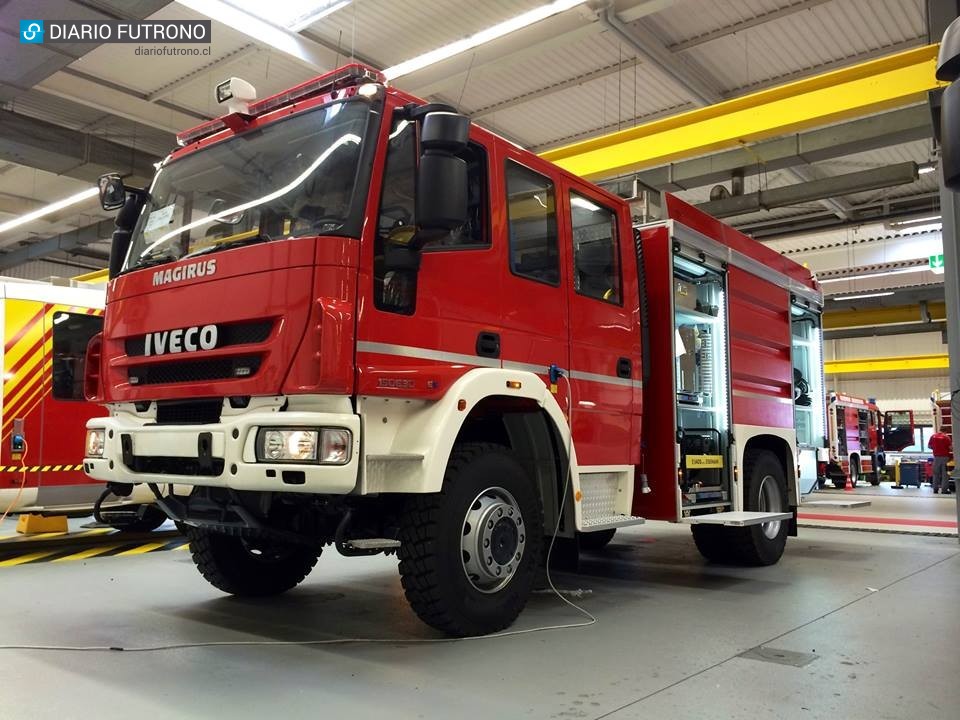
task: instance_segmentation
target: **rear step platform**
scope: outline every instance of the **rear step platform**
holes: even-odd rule
[[[601,516],[583,520],[580,532],[595,532],[624,527],[643,524],[645,519],[637,516],[617,515],[610,516]]]
[[[742,527],[776,521],[784,521],[792,519],[792,513],[777,513],[742,511],[728,511],[730,512],[714,513],[694,516],[683,518],[682,522],[686,524],[707,524]]]

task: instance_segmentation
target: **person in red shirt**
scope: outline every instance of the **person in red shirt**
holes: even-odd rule
[[[928,442],[928,447],[934,454],[933,467],[933,475],[931,483],[934,493],[941,492],[945,494],[949,493],[949,477],[947,466],[951,452],[951,441],[948,435],[941,432],[935,432]]]

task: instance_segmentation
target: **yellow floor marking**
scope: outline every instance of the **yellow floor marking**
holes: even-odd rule
[[[166,545],[169,541],[154,542],[145,544],[116,554],[116,557],[131,555],[136,555],[146,553]]]
[[[181,550],[181,551],[190,549],[189,542],[185,542],[184,544],[174,549],[177,550]]]
[[[79,560],[94,557],[100,554],[114,549],[123,543],[116,543],[114,544],[97,546],[90,548],[62,557],[54,559],[50,562],[57,562]]]
[[[55,554],[59,550],[45,550],[0,561],[0,567],[14,566],[33,561]]]

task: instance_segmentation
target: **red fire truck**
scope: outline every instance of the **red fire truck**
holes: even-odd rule
[[[0,319],[3,341],[0,363],[4,372],[0,395],[0,517],[20,513],[88,515],[96,504],[101,519],[120,528],[140,531],[153,529],[167,520],[152,504],[153,496],[146,487],[124,498],[104,498],[104,485],[91,482],[81,469],[86,420],[104,414],[102,407],[84,401],[84,361],[88,340],[102,329],[105,276],[97,285],[86,281],[94,278],[82,277],[72,281],[42,282],[0,278]]]
[[[87,392],[109,408],[109,417],[89,421],[85,471],[122,492],[132,485],[150,485],[167,514],[188,528],[193,558],[207,581],[230,594],[267,595],[291,589],[309,573],[327,544],[348,556],[397,552],[406,597],[422,620],[454,636],[487,633],[510,625],[525,604],[550,538],[593,549],[608,542],[617,528],[653,519],[689,523],[699,551],[714,561],[773,564],[796,529],[799,460],[794,426],[791,319],[802,319],[819,334],[820,291],[807,270],[675,198],[666,198],[667,220],[633,229],[628,203],[471,123],[448,106],[429,104],[387,85],[377,71],[353,64],[257,102],[249,85],[232,79],[217,88],[229,114],[182,134],[148,190],[125,188],[117,175],[101,178],[101,200],[106,208],[121,208],[112,256],[105,328],[88,348]]]
[[[836,488],[845,488],[848,479],[854,488],[861,479],[867,479],[873,486],[879,485],[881,472],[885,465],[885,452],[898,452],[914,443],[914,420],[912,411],[891,411],[882,413],[872,399],[863,399],[831,391],[827,396],[828,411],[829,460],[821,466],[820,484],[822,488],[828,478]]]

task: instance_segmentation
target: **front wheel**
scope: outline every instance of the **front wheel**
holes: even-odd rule
[[[192,557],[203,577],[215,587],[227,593],[239,596],[256,597],[280,594],[298,585],[309,573],[316,563],[320,550],[294,544],[258,538],[235,537],[200,528],[190,527],[186,532]]]
[[[440,493],[411,497],[401,519],[399,558],[402,584],[411,607],[424,622],[455,637],[488,634],[509,626],[521,612],[532,589],[543,541],[542,500],[519,462],[508,448],[486,443],[470,443],[457,446],[451,454]]]

